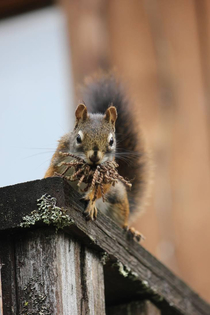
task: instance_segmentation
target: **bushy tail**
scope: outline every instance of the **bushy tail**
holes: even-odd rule
[[[134,114],[134,110],[131,103],[126,96],[122,85],[116,78],[114,75],[106,75],[97,75],[86,80],[85,86],[81,88],[82,99],[90,112],[95,113],[101,113],[103,114],[110,105],[114,105],[117,109],[118,113],[118,117],[116,123],[116,129],[117,147],[116,160],[119,165],[119,174],[131,181],[132,185],[131,191],[128,191],[128,195],[131,212],[134,212],[136,208],[142,207],[145,198],[146,190],[148,183],[148,158],[143,141],[142,137],[139,131],[139,123]]]

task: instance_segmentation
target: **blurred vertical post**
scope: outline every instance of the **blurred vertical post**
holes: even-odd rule
[[[153,41],[157,68],[157,77],[159,93],[157,102],[159,113],[158,117],[159,127],[157,130],[156,140],[159,145],[157,151],[155,152],[158,165],[156,169],[155,198],[155,208],[157,215],[157,219],[160,230],[160,239],[157,245],[157,250],[160,259],[161,259],[177,273],[178,269],[175,250],[176,246],[174,231],[173,218],[172,211],[173,207],[172,200],[172,189],[171,166],[172,136],[175,107],[176,105],[174,90],[174,79],[171,70],[171,63],[168,42],[166,38],[162,21],[161,13],[158,0],[144,0],[144,9],[147,16]]]
[[[93,0],[85,1],[87,0],[58,0],[62,6],[66,16],[69,38],[74,84],[75,95],[78,85],[82,83],[85,76],[90,75],[94,72],[100,69],[106,69],[108,65],[107,33],[106,22],[106,1],[100,0],[97,1]]]
[[[196,19],[197,19],[198,39],[199,41],[200,59],[202,70],[203,80],[203,84],[205,91],[205,97],[206,115],[208,130],[209,134],[208,135],[209,138],[210,134],[210,124],[208,123],[210,118],[210,17],[210,4],[209,0],[205,0],[201,1],[194,0]]]
[[[124,0],[120,1],[120,5],[117,0],[110,0],[108,3],[108,22],[110,50],[110,56],[111,62],[117,69],[121,77],[127,88],[128,96],[131,101],[131,109],[134,113],[139,123],[135,126],[137,133],[139,126],[143,130],[148,147],[152,148],[156,156],[156,150],[159,154],[159,148],[157,144],[159,137],[160,130],[159,125],[160,114],[159,105],[159,88],[157,80],[157,65],[153,41],[149,24],[143,1],[135,0],[130,1]],[[154,192],[152,190],[150,200],[145,214],[139,220],[135,220],[135,227],[141,231],[146,237],[146,242],[144,242],[144,246],[154,253],[156,249],[160,236],[161,232],[159,228],[156,216]],[[160,157],[160,163],[165,164]]]

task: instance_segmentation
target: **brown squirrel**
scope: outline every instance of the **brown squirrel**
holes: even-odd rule
[[[63,169],[62,162],[69,162],[72,158],[68,156],[63,156],[58,152],[70,153],[82,158],[87,163],[91,165],[95,165],[114,160],[119,164],[119,174],[128,179],[132,182],[132,190],[127,192],[123,183],[119,181],[114,187],[110,183],[104,186],[105,201],[102,200],[102,195],[99,189],[95,202],[91,202],[94,197],[94,191],[88,191],[85,195],[85,199],[90,201],[85,212],[94,220],[94,214],[93,207],[97,208],[115,221],[119,225],[126,228],[128,224],[129,212],[133,213],[137,203],[143,203],[147,181],[148,158],[144,145],[138,131],[137,123],[134,116],[135,116],[129,102],[124,93],[123,87],[113,75],[101,75],[89,79],[82,90],[82,94],[83,104],[78,105],[75,114],[76,121],[73,131],[63,136],[60,140],[57,149],[52,158],[51,163],[44,177],[55,176],[55,173],[62,173]],[[73,187],[78,190],[77,183],[69,182]]]

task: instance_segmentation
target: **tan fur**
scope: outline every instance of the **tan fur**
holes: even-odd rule
[[[129,205],[128,200],[126,195],[121,201],[120,203],[117,203],[112,206],[113,217],[115,217],[119,225],[123,227],[128,225],[129,211]]]
[[[62,161],[69,162],[69,160],[58,153],[61,152],[66,151],[67,147],[67,139],[68,135],[64,135],[59,142],[57,149],[53,156],[49,167],[45,174],[44,178],[49,177],[55,176],[55,173],[62,173],[63,169],[60,165]],[[121,226],[123,226],[128,223],[129,209],[129,205],[126,193],[121,201],[117,203],[112,205],[112,213],[111,217]],[[85,198],[86,200],[90,201],[86,210],[86,214],[90,215],[91,219],[94,219],[97,215],[97,210],[95,205],[95,201],[93,201],[95,194],[95,188],[91,191],[86,193]],[[82,124],[83,124],[85,120],[89,127],[88,116],[85,105],[81,104],[77,108],[75,114],[76,120],[76,124],[80,124],[78,128],[82,128]],[[117,117],[116,109],[112,106],[110,106],[105,113],[104,120],[113,125],[114,125]],[[107,128],[107,132],[104,137],[100,137],[100,135],[95,135],[94,139],[97,143],[98,147],[102,151],[98,151],[102,161],[103,156],[100,155],[106,144],[110,132]],[[112,189],[112,184],[106,184],[103,186],[105,195]],[[96,200],[102,198],[102,193],[100,187],[97,192]],[[70,185],[77,189],[77,181],[73,183],[69,181]],[[90,151],[92,150],[87,150],[87,156],[89,159]],[[92,141],[91,137],[86,137],[87,141]],[[86,147],[89,148],[90,144],[86,143]],[[104,131],[107,127],[104,122]]]

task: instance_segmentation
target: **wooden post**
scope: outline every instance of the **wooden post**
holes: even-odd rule
[[[83,212],[86,204],[80,200],[81,196],[68,185],[63,179],[54,177],[2,188],[0,190],[0,258],[3,265],[1,274],[2,280],[3,309],[4,315],[39,315],[53,315],[57,314],[66,315],[105,315],[105,303],[108,315],[126,314],[143,315],[149,314],[156,315],[162,314],[181,315],[210,315],[210,305],[203,300],[184,283],[136,242],[129,237],[122,229],[99,211],[96,222],[86,221]],[[52,225],[56,222],[52,220],[50,227],[40,221],[40,213],[44,210],[44,219],[69,217],[65,226],[57,232]],[[29,223],[28,228],[22,226],[23,221]],[[38,215],[39,220],[34,227],[34,220]],[[40,208],[40,200],[45,203]],[[54,202],[49,205],[50,200]]]
[[[105,308],[104,285],[104,281],[103,266],[99,259],[93,252],[86,248],[84,251],[84,256],[81,262],[83,265],[83,273],[81,277],[83,281],[82,286],[84,292],[82,293],[86,296],[83,296],[83,309],[81,314],[85,314],[89,315],[96,314],[94,315],[100,314],[105,315]]]
[[[19,309],[18,314],[34,314],[57,315],[55,314],[70,315],[76,315],[85,314],[89,315],[100,314],[105,315],[104,285],[103,282],[103,269],[102,264],[94,253],[85,249],[77,242],[64,233],[60,233],[56,234],[54,230],[48,229],[40,229],[25,233],[17,240],[16,245],[17,294]]]

